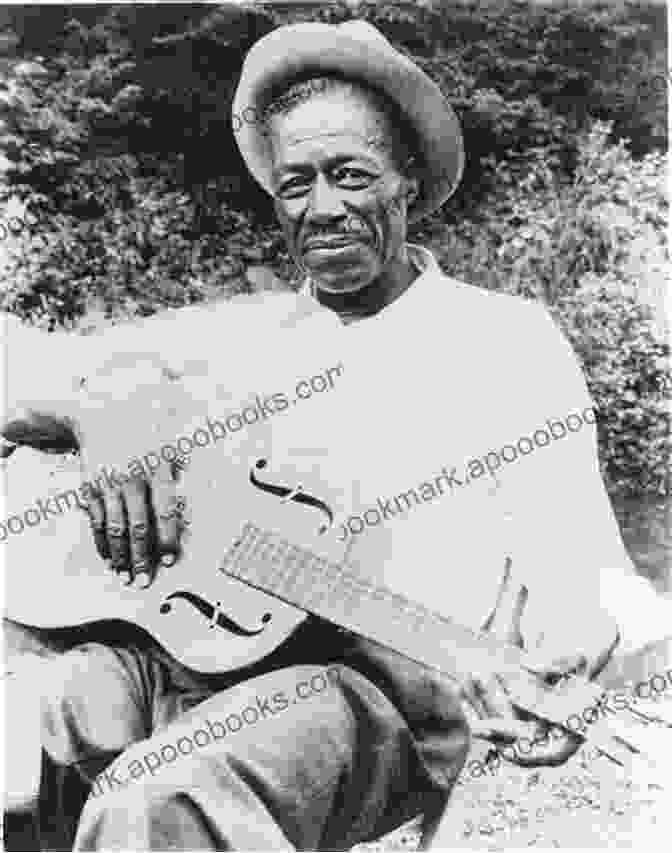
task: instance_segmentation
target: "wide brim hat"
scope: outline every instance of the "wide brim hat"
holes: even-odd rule
[[[437,84],[415,64],[394,48],[376,28],[364,21],[355,20],[336,25],[317,23],[302,23],[279,27],[256,42],[247,54],[233,102],[233,126],[238,146],[251,174],[266,191],[272,194],[270,149],[268,135],[260,118],[272,98],[297,80],[329,73],[368,85],[394,102],[414,130],[421,160],[421,183],[419,196],[409,211],[409,220],[414,221],[435,210],[452,195],[459,183],[464,168],[464,147],[459,120]]]

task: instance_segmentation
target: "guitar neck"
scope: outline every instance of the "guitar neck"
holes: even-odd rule
[[[578,677],[551,688],[525,668],[525,652],[486,633],[480,633],[458,624],[436,612],[360,575],[352,569],[335,564],[287,541],[277,534],[247,523],[242,533],[225,555],[221,570],[231,576],[305,611],[316,615],[397,652],[410,659],[438,670],[457,680],[466,680],[476,673],[506,673],[508,686],[517,706],[562,726],[570,716],[592,706],[602,694],[601,687]]]

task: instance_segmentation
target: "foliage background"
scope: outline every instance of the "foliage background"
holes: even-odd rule
[[[6,245],[0,283],[0,305],[38,327],[84,331],[105,323],[266,286],[294,287],[297,283],[266,197],[248,176],[234,142],[229,109],[244,55],[256,40],[281,23],[298,20],[340,21],[354,16],[368,19],[437,80],[461,117],[469,160],[460,190],[438,213],[420,223],[411,237],[433,248],[448,274],[483,287],[498,289],[545,302],[580,355],[597,408],[601,463],[609,491],[616,496],[658,496],[670,494],[669,351],[665,313],[668,202],[665,191],[667,134],[666,7],[654,2],[565,2],[430,0],[411,3],[310,4],[255,5],[89,5],[7,6],[0,9],[0,206],[7,212],[17,203],[34,225]],[[262,275],[269,265],[278,278]]]

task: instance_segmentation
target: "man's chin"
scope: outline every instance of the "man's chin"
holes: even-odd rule
[[[358,292],[366,287],[371,279],[349,279],[345,280],[316,276],[311,273],[311,279],[315,286],[324,293],[328,293],[333,295],[344,294],[350,294]]]
[[[306,266],[306,270],[312,281],[322,292],[333,294],[349,294],[358,292],[370,284],[375,276],[373,271],[366,266],[355,265],[329,270],[323,268]]]
[[[377,276],[377,266],[376,259],[365,247],[357,246],[356,248],[348,247],[342,251],[335,250],[327,256],[326,252],[309,252],[304,255],[303,260],[304,268],[312,280],[322,292],[336,295],[356,293],[366,287]]]

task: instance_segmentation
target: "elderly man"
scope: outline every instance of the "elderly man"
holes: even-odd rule
[[[337,431],[357,476],[356,499],[339,523],[349,562],[363,567],[374,552],[412,577],[421,565],[430,566],[421,595],[465,625],[495,627],[505,609],[505,637],[544,655],[540,678],[581,670],[593,676],[603,667],[624,629],[615,598],[612,617],[601,609],[601,574],[633,575],[599,477],[591,403],[571,350],[539,307],[465,286],[442,275],[431,253],[406,241],[407,223],[433,211],[452,194],[462,174],[463,156],[459,123],[435,84],[367,24],[304,24],[280,28],[256,43],[246,60],[234,104],[238,142],[251,173],[271,195],[293,257],[306,278],[299,295],[264,298],[285,300],[274,316],[303,343],[345,353],[344,397],[298,426],[293,442],[310,441],[321,429]],[[440,815],[466,757],[469,731],[455,693],[444,678],[319,620],[308,621],[279,650],[250,670],[219,677],[200,676],[180,666],[161,650],[122,630],[58,654],[45,650],[41,729],[45,780],[54,767],[74,767],[88,781],[103,771],[104,792],[87,800],[79,820],[74,849],[344,849],[389,830],[416,813]],[[95,496],[89,509],[98,547],[113,569],[145,588],[161,569],[161,557],[176,550],[179,529],[166,506],[170,490],[135,480]],[[318,674],[331,662],[340,672],[334,688],[232,737],[214,743],[153,775],[118,785],[115,772],[192,730],[198,720],[217,718]],[[476,736],[501,744],[522,731],[502,677],[487,682],[477,675],[459,686]],[[67,422],[32,412],[10,421],[3,433],[8,441],[54,451],[86,445],[86,433],[74,437]],[[144,324],[155,332],[148,347],[174,358],[173,331],[179,327],[186,352],[205,335],[201,308]],[[556,763],[571,754],[580,741],[568,735],[525,754],[526,764]],[[221,318],[235,308],[223,304],[210,317],[214,329]],[[573,608],[572,630],[567,631],[567,608]],[[13,640],[22,629],[9,625]]]

